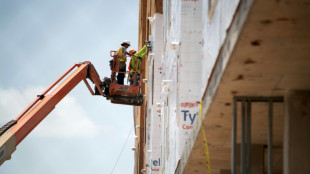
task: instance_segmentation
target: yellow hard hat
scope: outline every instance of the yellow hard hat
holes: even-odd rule
[[[135,54],[136,52],[136,50],[135,49],[131,49],[130,51],[129,49],[129,54]]]

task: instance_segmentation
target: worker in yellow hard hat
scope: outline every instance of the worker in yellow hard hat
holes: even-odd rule
[[[148,53],[148,49],[146,44],[138,53],[135,52],[137,51],[133,49],[129,51],[129,55],[130,53],[132,56],[128,67],[129,71],[129,79],[130,85],[137,86],[140,79],[141,67],[142,60]]]
[[[117,53],[119,64],[119,71],[117,77],[117,83],[123,85],[124,85],[124,81],[126,70],[126,63],[127,59],[126,56],[129,55],[130,55],[127,51],[127,49],[130,45],[130,41],[126,40],[123,43],[122,41],[121,47],[118,49],[116,55]]]

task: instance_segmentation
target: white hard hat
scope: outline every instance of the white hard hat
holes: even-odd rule
[[[126,40],[125,41],[124,40],[122,44],[126,44],[130,46],[130,44],[131,46],[130,41]]]

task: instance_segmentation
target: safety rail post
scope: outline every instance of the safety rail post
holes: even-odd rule
[[[246,127],[246,123],[245,119],[246,119],[245,113],[246,115],[245,110],[246,110],[245,105],[245,100],[242,100],[242,107],[241,124],[241,145],[240,149],[241,155],[241,163],[240,168],[241,174],[245,174],[246,173],[245,168],[245,152],[246,154],[245,149],[246,151],[245,142],[245,136],[246,130],[245,125]]]
[[[251,173],[251,100],[249,100],[251,99],[247,100],[247,118],[246,116],[247,122],[247,159],[246,157],[247,162],[246,169],[246,173],[249,174]]]
[[[110,51],[110,55],[113,59],[113,62],[111,68],[111,83],[114,84],[116,83],[116,73],[119,72],[119,65],[117,57],[117,51],[112,50]]]
[[[241,174],[250,174],[251,172],[251,114],[251,106],[252,102],[264,102],[268,103],[268,174],[272,174],[273,170],[272,162],[273,162],[272,148],[273,144],[273,103],[278,102],[283,102],[283,96],[267,97],[261,97],[235,96],[233,99],[233,103],[232,138],[232,151],[231,174],[237,174],[236,165],[237,167],[236,160],[236,156],[237,134],[237,108],[238,102],[242,102],[241,111],[242,111],[241,116],[241,143],[240,152],[241,158],[240,163],[241,161],[240,168]],[[245,140],[248,143],[245,146]],[[244,157],[246,153],[246,158]]]
[[[235,97],[233,100],[233,112],[232,129],[232,161],[231,159],[232,163],[231,164],[232,174],[236,174],[236,146],[237,142],[236,144],[237,138],[237,101]]]
[[[273,150],[272,151],[273,141],[273,105],[272,100],[269,100],[268,115],[268,174],[272,174],[273,170],[272,161],[273,163],[273,154],[272,156]]]

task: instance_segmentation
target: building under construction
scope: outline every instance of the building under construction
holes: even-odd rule
[[[281,174],[310,174],[310,41],[310,0],[173,0],[140,0],[138,46],[146,54],[149,49],[147,58],[142,59],[141,78],[138,85],[126,85],[117,81],[121,73],[124,78],[127,68],[121,67],[127,59],[122,51],[110,51],[111,61],[110,60],[111,75],[102,79],[90,61],[76,63],[70,68],[42,93],[17,117],[0,127],[0,165],[11,158],[11,154],[24,139],[56,106],[76,85],[83,81],[92,95],[102,96],[116,104],[134,105],[135,143],[134,151],[135,155],[134,174],[146,173],[161,174],[199,173],[216,174]]]
[[[310,0],[304,0],[194,0],[140,0],[139,25],[139,48],[145,45],[145,41],[151,41],[152,49],[148,56],[143,62],[142,72],[143,80],[142,91],[145,95],[143,106],[134,106],[134,111],[136,140],[134,173],[162,173],[166,174],[181,173],[191,174],[196,173],[224,174],[229,173],[255,174],[272,173],[310,173],[310,48]]]

